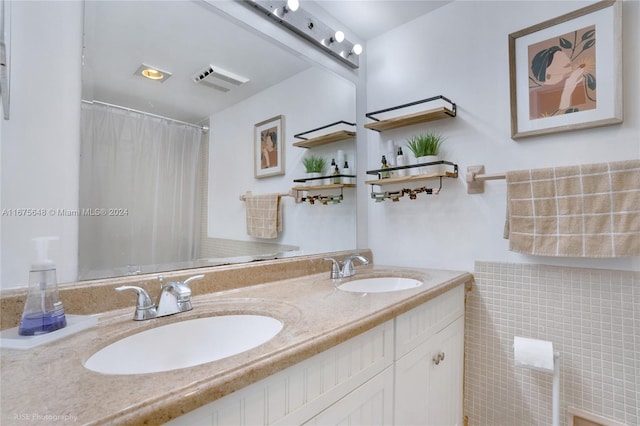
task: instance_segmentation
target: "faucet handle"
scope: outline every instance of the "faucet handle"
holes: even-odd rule
[[[121,286],[114,289],[116,291],[121,292],[127,290],[131,290],[136,291],[137,295],[137,299],[136,310],[134,316],[134,320],[143,320],[156,317],[156,311],[155,306],[151,300],[150,296],[143,288],[136,286]]]
[[[340,278],[340,265],[338,261],[336,259],[332,258],[324,258],[325,261],[331,261],[332,263],[332,268],[330,276],[331,279],[336,279]]]
[[[201,274],[197,275],[190,277],[183,282],[182,284],[188,287],[189,287],[190,282],[197,280],[203,279],[204,278],[204,274]]]

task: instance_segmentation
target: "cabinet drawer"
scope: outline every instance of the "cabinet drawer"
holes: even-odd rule
[[[395,333],[396,337],[395,360],[397,360],[441,330],[458,318],[464,315],[464,305],[465,289],[464,285],[461,285],[397,317],[395,321]]]

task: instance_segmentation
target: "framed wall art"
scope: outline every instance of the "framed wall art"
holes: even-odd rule
[[[255,178],[261,178],[285,174],[285,148],[284,143],[285,127],[285,120],[283,114],[269,119],[259,123],[254,126],[254,174]]]
[[[511,135],[513,139],[622,123],[622,101],[621,0],[604,0],[589,6],[516,32],[509,35],[509,60],[511,115]]]

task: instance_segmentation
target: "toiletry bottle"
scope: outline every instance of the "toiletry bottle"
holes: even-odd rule
[[[345,155],[343,150],[338,150],[337,153],[336,159],[336,163],[337,165],[342,164],[346,159]]]
[[[385,143],[387,144],[385,156],[389,167],[395,167],[396,165],[396,155],[394,142],[393,140],[389,140]],[[393,171],[389,172],[389,177],[392,177],[396,175],[396,171]]]
[[[64,309],[58,294],[55,263],[47,257],[48,241],[55,240],[59,237],[40,237],[35,239],[38,256],[37,261],[32,264],[29,276],[29,287],[22,317],[18,331],[19,335],[30,336],[48,333],[63,328],[67,325]]]
[[[340,172],[338,167],[337,164],[334,168],[332,182],[334,184],[340,184],[341,179],[340,174]]]
[[[331,163],[329,167],[329,175],[334,175],[334,171],[337,166],[335,159],[336,158],[332,158]],[[324,182],[324,184],[328,185],[332,184],[334,179],[333,178],[332,176],[328,177],[327,177],[323,180]]]
[[[396,159],[396,166],[399,167],[405,166],[405,158],[401,146],[399,146],[398,149]],[[397,171],[398,176],[406,176],[406,169],[402,169]]]
[[[344,175],[351,175],[351,170],[349,166],[348,161],[345,159],[343,168],[342,173]],[[351,184],[352,182],[352,178],[350,177],[342,177],[342,183],[345,184]]]
[[[381,167],[382,171],[380,173],[380,177],[381,179],[390,178],[390,172],[384,170],[389,168],[386,157],[385,155],[382,155],[381,163]]]

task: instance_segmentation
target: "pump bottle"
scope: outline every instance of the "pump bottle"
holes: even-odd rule
[[[29,285],[27,297],[18,331],[18,335],[29,336],[44,334],[63,328],[67,325],[64,309],[59,297],[57,286],[56,269],[55,263],[47,258],[48,242],[52,240],[57,240],[59,237],[40,237],[34,239],[38,254],[37,261],[32,264],[29,274]]]
[[[401,146],[399,146],[398,149],[396,159],[396,165],[399,167],[405,166],[405,158]],[[401,169],[397,171],[399,177],[400,176],[404,176],[406,175],[406,171],[405,169]]]
[[[380,178],[383,179],[390,178],[390,172],[387,170],[389,167],[386,156],[382,155],[381,163],[381,167]]]

